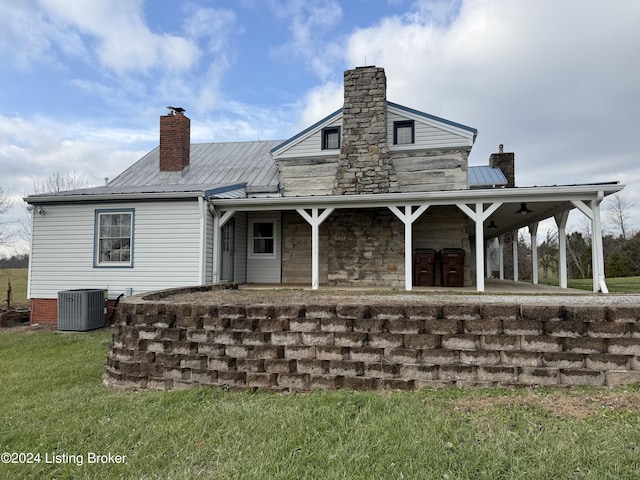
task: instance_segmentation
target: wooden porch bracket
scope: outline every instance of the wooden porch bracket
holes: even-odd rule
[[[312,289],[316,291],[319,287],[319,227],[334,210],[334,208],[325,208],[320,214],[320,208],[314,207],[310,209],[312,213],[308,213],[306,209],[300,208],[295,210],[311,225],[312,233]]]

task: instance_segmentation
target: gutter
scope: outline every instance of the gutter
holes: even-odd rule
[[[133,201],[162,200],[177,200],[203,198],[205,193],[200,189],[199,191],[176,192],[127,193],[91,194],[69,195],[52,195],[32,196],[24,197],[23,200],[27,203],[32,205],[60,203],[89,202],[110,202]]]
[[[390,204],[399,205],[405,204],[428,203],[432,205],[443,205],[458,202],[473,203],[477,202],[490,203],[505,201],[516,202],[523,202],[539,200],[553,201],[582,200],[615,193],[623,189],[624,185],[615,182],[586,185],[538,187],[525,187],[494,189],[475,189],[451,191],[343,195],[296,196],[268,198],[214,199],[209,200],[214,206],[231,208],[237,211],[242,210],[260,210],[271,209],[275,207],[292,209],[339,205],[348,208],[383,207]]]

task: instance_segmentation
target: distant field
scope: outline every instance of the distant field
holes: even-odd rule
[[[19,305],[28,303],[27,296],[27,287],[28,269],[24,268],[22,269],[0,269],[0,300],[3,306],[6,306],[8,283],[10,280],[12,289],[12,296],[14,305]]]

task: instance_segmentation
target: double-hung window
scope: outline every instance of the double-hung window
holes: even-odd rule
[[[340,149],[340,127],[336,126],[337,127],[327,127],[322,130],[322,150],[331,149]]]
[[[394,122],[394,139],[393,143],[397,145],[404,144],[413,144],[415,141],[414,137],[415,135],[415,128],[413,119],[406,121],[398,121]]]
[[[124,209],[122,210],[96,210],[95,215],[95,266],[102,267],[133,267],[133,247],[134,213],[134,209]]]
[[[275,224],[271,221],[253,221],[251,224],[251,250],[250,252],[252,256],[275,256]]]

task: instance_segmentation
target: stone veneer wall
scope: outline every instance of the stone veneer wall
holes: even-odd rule
[[[328,267],[327,284],[332,285],[353,285],[366,286],[371,285],[404,286],[404,224],[387,208],[336,210],[325,221],[328,238]]]
[[[210,386],[271,391],[305,391],[315,389],[418,389],[424,387],[477,387],[543,385],[547,386],[570,385],[614,386],[640,381],[640,307],[575,307],[526,305],[392,304],[354,305],[320,304],[298,305],[214,305],[179,303],[163,300],[166,292],[144,297],[129,297],[122,302],[103,378],[105,385],[122,388],[170,390]]]
[[[387,123],[386,78],[384,69],[371,66],[344,71],[344,98],[341,135],[341,148],[333,190],[333,194],[340,195],[382,193],[392,193],[398,190],[397,180],[387,141]]]
[[[387,286],[404,286],[404,224],[387,208],[335,210],[320,227],[320,283],[332,285]],[[473,260],[470,255],[471,248],[467,226],[468,220],[465,214],[455,206],[432,206],[413,224],[413,250],[420,248],[431,248],[438,251],[444,248],[463,248],[467,253],[465,260],[465,285],[471,285],[470,266]],[[297,212],[284,212],[282,227],[282,283],[309,284],[311,280],[311,227]],[[440,271],[436,268],[436,285],[440,285]]]

